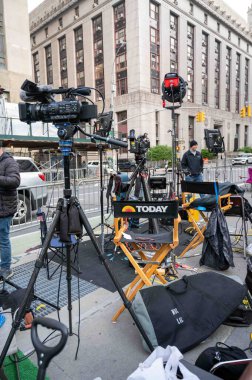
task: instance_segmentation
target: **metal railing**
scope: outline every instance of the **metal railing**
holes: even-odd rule
[[[36,212],[40,208],[45,212],[47,221],[51,221],[59,198],[63,197],[64,181],[55,181],[53,182],[38,186],[24,187],[18,189],[19,206],[18,211],[13,218],[12,223],[11,232],[23,230],[38,225]],[[85,213],[90,216],[100,215],[100,182],[98,177],[94,178],[88,179],[83,178],[78,181],[72,181],[71,187],[72,189],[72,194],[77,197]],[[108,176],[104,176],[104,182],[106,186],[108,180]],[[106,196],[104,191],[104,203],[106,207]]]

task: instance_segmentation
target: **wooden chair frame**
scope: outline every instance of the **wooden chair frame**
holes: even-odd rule
[[[180,255],[182,257],[191,249],[195,248],[204,241],[204,233],[206,229],[209,218],[206,214],[207,211],[201,210],[197,210],[197,208],[190,208],[192,202],[186,201],[187,197],[192,193],[188,191],[184,191],[182,194],[182,207],[187,213],[196,232],[195,233],[194,237]],[[217,183],[214,187],[214,182],[210,183],[195,183],[187,182],[186,187],[190,187],[191,183],[194,191],[195,191],[195,185],[199,184],[198,185],[199,189],[202,185],[204,192],[194,192],[194,194],[211,194],[216,196],[216,200],[221,208],[222,212],[226,212],[228,210],[232,208],[232,206],[230,198],[232,194],[229,193],[221,196],[218,194],[216,194],[216,189]],[[200,228],[195,220],[192,211],[196,211],[195,210],[199,211],[201,216],[204,221],[204,225]],[[223,202],[224,200],[228,201],[224,204]],[[209,186],[209,189],[206,188]],[[217,189],[218,192],[218,186]]]
[[[128,223],[127,218],[120,217],[115,219],[115,231],[114,244],[121,248],[131,264],[134,268],[137,275],[133,281],[128,286],[125,291],[126,297],[131,301],[143,286],[152,286],[151,278],[154,274],[163,285],[167,283],[166,279],[158,269],[164,260],[174,248],[178,246],[179,242],[178,231],[178,227],[180,220],[179,213],[176,218],[172,219],[173,232],[172,243],[159,243],[161,247],[154,251],[155,252],[152,258],[147,257],[142,248],[140,243],[134,242],[130,243],[135,251],[130,251],[124,242],[121,241],[123,234],[128,230]],[[122,305],[112,318],[112,321],[115,322],[124,310],[126,306]],[[132,253],[138,252],[142,262],[137,262]],[[151,215],[144,216],[149,219],[157,217],[150,214]],[[142,268],[139,264],[140,263],[144,265]],[[153,239],[155,239],[155,234],[153,234]]]

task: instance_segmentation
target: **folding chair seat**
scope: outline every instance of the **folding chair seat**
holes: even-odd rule
[[[232,206],[230,199],[232,193],[229,193],[222,195],[219,194],[219,184],[216,182],[193,182],[181,181],[182,201],[182,208],[186,211],[191,222],[194,230],[195,230],[195,234],[192,240],[180,255],[180,257],[184,256],[189,250],[195,248],[204,241],[204,233],[207,227],[208,219],[206,213],[212,211],[216,204],[219,204],[223,212],[229,210]],[[205,195],[202,197],[188,202],[187,198],[189,194],[194,194]],[[197,210],[202,218],[202,225],[199,225],[195,217],[193,211]]]
[[[132,300],[140,289],[144,286],[152,286],[151,276],[155,275],[159,279],[161,283],[166,284],[166,279],[158,269],[162,263],[169,254],[179,243],[178,234],[178,224],[180,220],[178,212],[178,200],[159,202],[142,202],[138,201],[114,202],[115,230],[114,242],[116,246],[120,247],[136,271],[136,276],[126,289],[125,293],[128,299]],[[129,218],[166,219],[172,228],[170,231],[163,232],[156,234],[144,234],[132,232],[129,228],[128,217]],[[124,304],[116,313],[113,318],[115,322],[125,308]],[[135,252],[140,256],[140,262],[135,259]],[[154,253],[150,258],[145,251]]]
[[[48,280],[52,278],[52,277],[57,271],[66,261],[66,253],[65,255],[66,247],[66,243],[60,241],[60,237],[57,234],[52,237],[48,250],[52,252],[52,256],[51,254],[49,258],[48,251],[45,258],[45,264],[47,271],[47,276]],[[78,250],[79,239],[76,239],[75,235],[71,234],[70,236],[71,252],[71,256],[74,255],[74,259],[72,262],[73,265],[76,261],[76,257]],[[59,263],[50,275],[50,263],[56,258],[58,258]],[[78,271],[72,264],[72,269],[78,272]]]

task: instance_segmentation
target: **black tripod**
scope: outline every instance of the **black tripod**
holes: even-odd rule
[[[130,182],[129,187],[125,196],[125,201],[127,201],[128,200],[133,187],[135,184],[135,195],[138,199],[140,193],[141,187],[142,186],[143,191],[145,200],[147,201],[151,201],[151,196],[149,188],[147,179],[148,173],[148,171],[145,165],[146,163],[146,159],[145,154],[141,155],[136,155],[136,160],[137,166],[130,179]],[[156,234],[159,232],[158,222],[157,219],[153,219],[151,229],[153,229]]]
[[[64,165],[64,198],[59,200],[56,208],[56,212],[41,249],[39,256],[36,261],[34,269],[26,289],[23,300],[14,318],[11,330],[5,344],[0,357],[0,368],[2,367],[6,355],[15,333],[20,325],[26,311],[29,307],[31,302],[30,296],[33,292],[35,283],[41,268],[43,267],[45,258],[53,235],[60,220],[62,211],[67,210],[69,205],[73,199],[71,196],[70,179],[70,164],[69,157],[72,149],[73,141],[73,136],[77,131],[77,129],[89,136],[97,140],[111,142],[116,145],[126,147],[123,142],[95,135],[91,135],[91,136],[78,127],[74,128],[58,125],[58,135],[60,139],[59,145],[64,159],[63,161]],[[136,325],[150,350],[153,351],[154,348],[135,313],[130,302],[125,295],[118,281],[107,262],[106,256],[104,257],[102,249],[94,234],[91,226],[76,197],[74,198],[75,206],[77,207],[80,221],[90,238],[94,246],[101,261],[104,265],[119,294],[121,297],[125,306],[129,311]],[[70,255],[71,249],[71,242],[66,242],[66,251],[67,259],[66,263],[67,267],[67,280],[69,327],[69,335],[73,335],[72,324],[72,311],[71,288],[71,259]]]

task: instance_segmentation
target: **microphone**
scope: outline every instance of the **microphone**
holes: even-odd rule
[[[108,137],[104,137],[97,135],[93,134],[95,135],[91,135],[91,139],[92,137],[93,139],[107,142],[108,144],[120,146],[121,147],[126,148],[128,147],[128,143],[126,142],[124,142],[120,140],[113,139]]]

